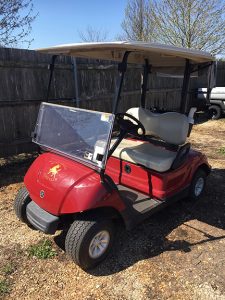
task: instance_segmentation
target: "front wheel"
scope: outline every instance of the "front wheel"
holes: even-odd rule
[[[77,264],[84,270],[92,268],[101,262],[107,255],[111,249],[113,244],[114,234],[114,226],[112,220],[106,220],[96,219],[94,220],[77,220],[73,222],[67,234],[65,242],[65,249],[67,253],[73,260]]]
[[[190,188],[189,197],[193,200],[198,200],[202,195],[204,191],[206,183],[206,178],[207,176],[205,171],[201,169],[199,169],[195,174],[192,181]]]
[[[18,219],[24,223],[25,223],[30,226],[30,224],[27,218],[26,213],[26,209],[27,205],[31,202],[31,198],[29,197],[29,193],[25,187],[21,188],[16,196],[16,197],[14,201],[14,210]]]

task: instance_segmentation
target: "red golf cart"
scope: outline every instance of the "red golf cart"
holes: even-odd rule
[[[210,167],[204,154],[191,149],[186,140],[191,131],[195,109],[188,106],[188,84],[191,74],[200,72],[208,72],[209,86],[213,80],[213,57],[205,52],[156,44],[136,42],[114,42],[112,43],[94,43],[63,45],[39,50],[45,53],[53,54],[53,62],[59,54],[80,57],[95,58],[120,62],[118,66],[119,76],[117,92],[112,113],[99,112],[47,103],[41,104],[37,122],[32,140],[41,147],[43,153],[35,160],[27,172],[24,179],[25,187],[21,189],[16,197],[14,205],[16,215],[23,222],[45,233],[53,234],[59,229],[64,228],[68,230],[65,242],[65,250],[82,269],[92,268],[105,258],[113,244],[116,220],[120,219],[128,230],[158,210],[181,198],[188,197],[197,200],[203,192],[207,176],[210,172]],[[146,108],[147,81],[150,73],[184,74],[180,112],[153,112]],[[127,112],[118,112],[121,90],[128,63],[144,64],[142,90],[139,107],[131,107]]]

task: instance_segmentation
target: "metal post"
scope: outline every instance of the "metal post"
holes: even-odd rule
[[[207,90],[206,104],[209,105],[210,105],[210,97],[212,89],[212,88],[216,86],[216,74],[215,70],[216,72],[215,66],[216,68],[216,62],[211,62],[210,66],[208,67]]]
[[[127,67],[127,60],[130,53],[130,51],[126,51],[124,54],[123,59],[121,63],[119,63],[118,67],[119,75],[117,84],[117,88],[115,100],[114,104],[113,113],[115,114],[117,111],[120,98],[122,88],[124,77]]]
[[[74,84],[75,94],[75,100],[74,98],[76,105],[76,107],[79,107],[79,97],[78,82],[77,68],[77,64],[76,59],[75,57],[71,57],[73,69]]]
[[[148,77],[149,73],[151,73],[151,64],[150,66],[147,59],[145,59],[145,62],[143,76],[143,80],[141,88],[141,107],[144,108],[145,108],[146,104],[146,93],[147,89]]]
[[[49,100],[50,89],[53,75],[54,68],[55,66],[55,62],[58,55],[53,55],[52,58],[51,62],[49,66],[50,73],[48,86],[47,91],[46,102],[50,101]]]
[[[184,114],[186,113],[187,105],[187,96],[189,85],[190,77],[191,67],[190,60],[188,59],[186,59],[186,61],[184,73],[183,83],[181,95],[181,101],[180,112]]]

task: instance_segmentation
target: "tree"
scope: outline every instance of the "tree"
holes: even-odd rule
[[[79,31],[79,35],[82,41],[85,42],[98,42],[105,41],[107,40],[108,32],[104,30],[100,29],[94,29],[92,26],[88,25],[85,31]]]
[[[127,6],[125,9],[125,16],[121,26],[123,30],[123,34],[119,36],[119,39],[132,40],[147,41],[151,41],[152,39],[153,25],[150,19],[151,14],[150,11],[150,6],[148,1],[146,0],[129,0]]]
[[[152,41],[160,42],[162,43],[208,51],[214,54],[219,54],[223,52],[225,48],[225,0],[129,0],[125,12],[125,19],[121,25],[123,30],[123,36],[129,40]]]
[[[31,24],[38,15],[33,13],[33,5],[32,0],[0,0],[0,45],[4,47],[11,47],[26,43],[28,48],[32,40],[28,38],[32,28]]]
[[[159,1],[155,1],[152,11],[152,18],[155,24],[155,38],[157,35],[157,41],[174,45],[208,51],[214,54],[218,54],[224,51],[225,47],[225,1],[217,0],[163,0]]]

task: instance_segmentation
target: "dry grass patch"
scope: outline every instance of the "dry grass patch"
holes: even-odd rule
[[[55,244],[56,240],[63,242],[60,231],[46,239],[46,235],[31,229],[17,220],[13,210],[13,201],[16,194],[22,185],[23,177],[33,158],[22,154],[16,161],[10,159],[0,161],[0,282],[1,297],[7,300],[71,299],[86,300],[90,299],[113,300],[143,300],[152,299],[165,300],[169,299],[196,300],[225,300],[225,270],[224,266],[225,244],[225,157],[221,149],[225,149],[225,120],[207,122],[195,126],[190,138],[193,148],[206,153],[212,166],[212,172],[208,178],[204,197],[197,203],[191,203],[185,200],[179,202],[154,215],[129,233],[121,229],[116,237],[115,246],[112,252],[102,264],[88,273],[83,271],[77,266],[65,255],[64,251]]]

